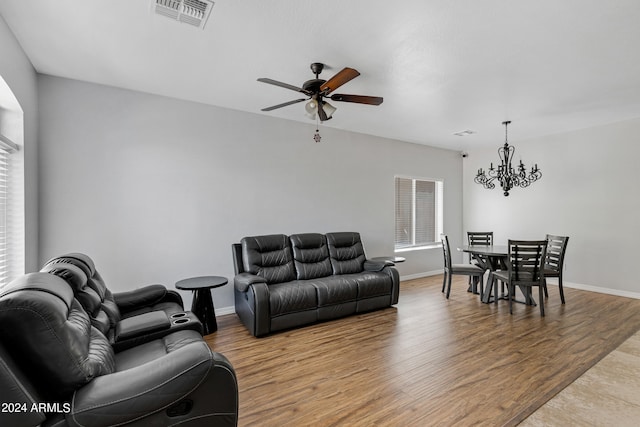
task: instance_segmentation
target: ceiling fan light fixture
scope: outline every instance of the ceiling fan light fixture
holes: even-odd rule
[[[333,113],[337,110],[337,108],[328,103],[323,101],[323,108],[328,118],[331,118]]]
[[[308,114],[313,116],[314,115],[317,113],[317,102],[315,99],[311,99],[310,101],[305,104],[305,109]]]

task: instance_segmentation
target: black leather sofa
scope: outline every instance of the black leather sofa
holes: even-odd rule
[[[105,336],[95,327],[65,280],[53,274],[38,272],[19,277],[0,290],[0,402],[4,405],[0,415],[0,426],[150,426],[236,426],[238,415],[238,390],[236,376],[232,365],[223,355],[213,352],[197,331],[181,330],[116,353]]]
[[[127,292],[114,294],[109,290],[90,257],[81,253],[71,253],[50,259],[40,271],[56,275],[66,280],[71,287],[76,298],[90,317],[92,325],[104,334],[116,352],[159,338],[178,330],[193,330],[202,335],[203,329],[202,324],[194,314],[183,309],[183,303],[179,294],[160,285],[150,285]]]
[[[282,234],[247,237],[232,245],[235,271],[234,283],[235,311],[250,333],[256,337],[263,336],[275,331],[387,307],[397,303],[399,295],[399,274],[390,262],[367,261],[359,233],[353,232],[326,233],[310,233],[287,236]]]

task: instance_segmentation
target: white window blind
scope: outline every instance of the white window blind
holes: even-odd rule
[[[10,273],[11,251],[11,194],[10,190],[11,180],[11,154],[17,151],[18,146],[7,138],[0,134],[0,288],[8,283],[12,278]]]
[[[395,249],[398,250],[429,246],[439,241],[439,235],[442,231],[442,192],[443,186],[441,181],[429,180],[412,178],[396,177],[395,182],[396,195],[395,206]]]

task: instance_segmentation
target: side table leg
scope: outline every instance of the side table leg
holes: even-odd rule
[[[211,290],[207,287],[202,289],[198,289],[194,291],[192,306],[192,311],[198,318],[202,322],[204,335],[206,335],[217,331],[217,324],[214,307],[211,294]]]

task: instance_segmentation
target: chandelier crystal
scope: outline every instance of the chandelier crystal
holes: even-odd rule
[[[504,192],[504,196],[508,196],[510,190],[514,187],[527,187],[532,183],[540,179],[542,174],[537,165],[533,166],[528,174],[524,165],[521,160],[516,171],[512,166],[512,159],[515,151],[515,147],[509,145],[507,135],[507,126],[512,122],[506,121],[501,123],[505,126],[505,141],[504,146],[498,149],[500,164],[495,169],[492,162],[488,171],[485,172],[482,168],[479,169],[473,182],[483,185],[487,189],[494,189],[496,185],[493,181],[498,181]]]

